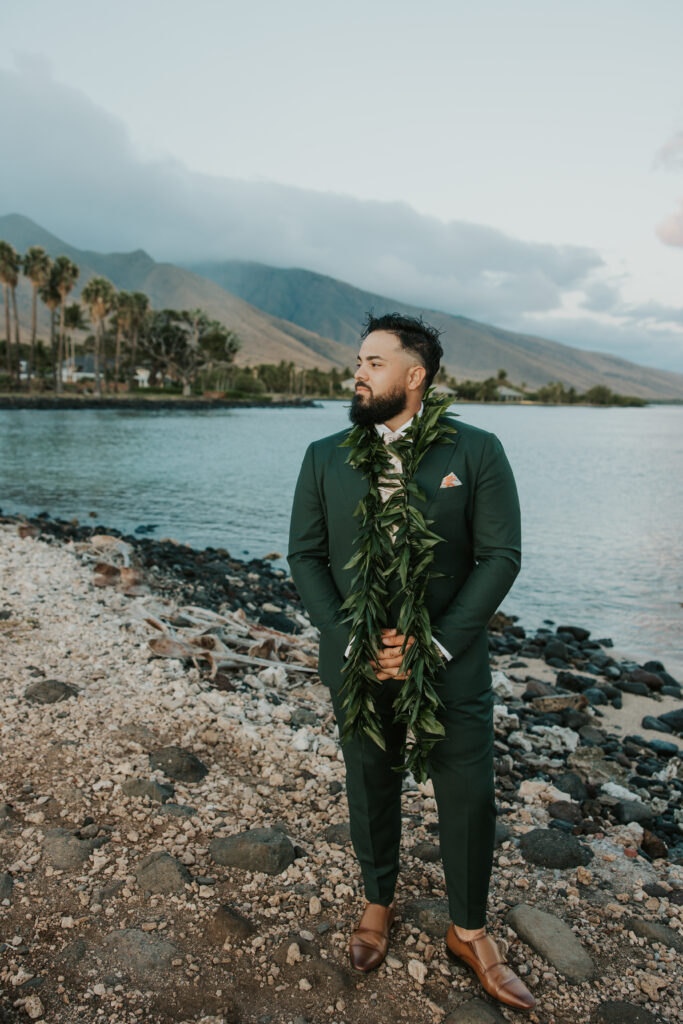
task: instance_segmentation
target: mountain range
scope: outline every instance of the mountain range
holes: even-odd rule
[[[658,400],[683,400],[683,374],[641,366],[618,357],[577,348],[532,335],[516,333],[462,317],[410,305],[399,300],[367,292],[333,278],[303,269],[278,268],[245,261],[202,262],[183,265],[157,262],[142,249],[127,253],[102,253],[77,249],[20,214],[0,215],[0,236],[24,253],[30,245],[42,245],[52,257],[64,253],[80,267],[80,278],[72,296],[77,298],[83,285],[94,275],[106,276],[118,289],[145,291],[154,308],[200,308],[235,331],[243,343],[236,362],[243,365],[290,360],[301,368],[353,367],[357,353],[359,332],[366,310],[420,315],[443,331],[444,367],[459,379],[481,380],[504,368],[511,382],[535,388],[555,379],[582,392],[599,383],[617,392]],[[29,324],[30,286],[23,278],[18,293],[22,323]],[[47,310],[40,304],[39,334],[46,336],[49,329]]]

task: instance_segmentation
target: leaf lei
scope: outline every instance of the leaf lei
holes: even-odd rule
[[[434,520],[426,520],[421,510],[408,503],[411,496],[424,500],[425,494],[414,479],[415,471],[432,444],[447,443],[449,435],[458,431],[443,417],[452,399],[435,395],[429,388],[423,397],[423,413],[414,417],[408,430],[396,441],[387,446],[374,426],[354,426],[340,446],[352,448],[346,461],[362,472],[369,482],[368,492],[359,502],[354,514],[361,518],[356,551],[344,568],[357,567],[351,590],[343,605],[353,638],[351,650],[342,670],[345,717],[342,743],[361,731],[386,750],[374,698],[382,685],[368,662],[377,660],[381,642],[381,628],[387,625],[388,598],[387,579],[398,573],[403,597],[397,624],[398,633],[414,637],[413,645],[402,644],[400,673],[408,673],[393,704],[396,722],[405,722],[410,732],[404,753],[406,762],[395,770],[410,770],[418,782],[427,778],[427,757],[445,731],[435,714],[442,703],[433,682],[443,661],[433,641],[430,621],[424,599],[429,578],[444,575],[431,569],[435,545],[444,540],[429,528]],[[383,503],[379,489],[380,477],[398,485]],[[389,447],[402,462],[402,473],[394,472],[389,456]],[[398,527],[392,544],[390,527]]]

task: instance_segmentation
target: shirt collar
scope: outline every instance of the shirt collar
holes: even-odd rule
[[[414,418],[414,416],[392,433],[402,435],[409,428]],[[385,434],[391,432],[389,427],[385,423],[375,424],[378,433],[383,436]],[[422,401],[417,415],[422,415],[424,404]]]

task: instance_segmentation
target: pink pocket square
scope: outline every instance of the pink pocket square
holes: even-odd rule
[[[463,485],[461,480],[453,473],[450,473],[441,480],[440,488],[455,487]]]

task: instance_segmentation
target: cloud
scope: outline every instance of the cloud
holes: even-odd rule
[[[13,71],[0,69],[0,137],[5,145],[5,157],[0,163],[1,213],[20,212],[77,247],[111,252],[145,248],[154,258],[187,263],[195,260],[236,258],[314,270],[334,276],[365,289],[426,307],[436,308],[511,329],[529,331],[564,340],[574,325],[560,315],[568,295],[579,296],[586,315],[618,311],[628,325],[616,282],[605,283],[603,258],[592,248],[527,242],[488,226],[462,221],[448,223],[420,214],[405,203],[368,201],[261,181],[246,181],[200,174],[177,160],[144,160],[135,149],[124,124],[89,100],[82,92],[58,82],[43,58],[22,59]],[[606,350],[621,355],[625,337],[614,323],[611,333],[600,327]],[[589,349],[585,334],[579,332],[567,343]],[[649,344],[646,337],[641,355],[635,342],[631,358],[642,361]],[[560,334],[551,333],[558,322],[564,328]]]
[[[664,244],[676,247],[683,246],[683,200],[679,202],[679,207],[662,220],[655,228],[658,237]],[[671,170],[683,170],[683,131],[680,131],[661,147],[655,158],[655,167],[661,167]]]

